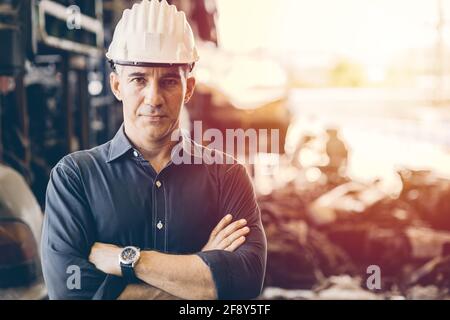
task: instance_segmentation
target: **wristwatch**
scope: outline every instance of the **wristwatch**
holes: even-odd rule
[[[140,248],[132,246],[128,246],[123,248],[119,256],[119,261],[123,277],[130,282],[137,282],[137,278],[135,274],[134,267],[138,261],[140,256]]]

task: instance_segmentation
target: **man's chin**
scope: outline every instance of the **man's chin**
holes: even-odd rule
[[[167,134],[169,130],[169,129],[165,124],[164,126],[160,125],[142,125],[144,126],[139,126],[139,132],[141,136],[147,140],[151,140],[156,141],[163,139]]]

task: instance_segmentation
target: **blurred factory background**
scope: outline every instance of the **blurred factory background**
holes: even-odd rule
[[[197,81],[196,93],[183,114],[183,126],[192,129],[194,121],[202,121],[203,129],[280,129],[278,165],[267,170],[262,163],[249,166],[257,194],[268,239],[268,261],[263,299],[441,299],[450,297],[450,58],[450,2],[442,0],[380,0],[376,1],[332,0],[174,0],[168,2],[185,11],[196,36],[200,59],[194,70]],[[0,299],[42,299],[47,296],[40,271],[38,246],[48,178],[52,168],[65,154],[99,145],[111,139],[122,122],[121,104],[114,99],[109,87],[110,68],[104,54],[123,9],[130,7],[134,1],[118,0],[0,0]],[[374,265],[381,269],[381,285],[375,289],[367,287],[368,267]],[[270,156],[257,149],[258,156]]]

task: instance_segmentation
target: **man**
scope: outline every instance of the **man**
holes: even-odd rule
[[[117,26],[107,56],[115,68],[110,77],[111,90],[123,105],[124,123],[112,140],[91,150],[76,152],[64,157],[52,171],[47,191],[46,208],[42,242],[43,272],[51,299],[141,299],[164,298],[199,299],[253,298],[260,294],[266,267],[266,240],[251,182],[243,166],[227,155],[203,148],[184,135],[178,135],[178,139],[172,139],[179,127],[179,114],[183,104],[188,102],[194,90],[196,80],[190,73],[194,63],[198,58],[191,30],[183,13],[168,5],[166,1],[146,0],[125,11]],[[213,162],[198,161],[201,156],[222,160]],[[194,161],[173,161],[180,158]]]

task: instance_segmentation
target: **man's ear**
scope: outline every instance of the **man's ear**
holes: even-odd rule
[[[191,98],[194,92],[196,81],[195,77],[191,76],[189,77],[188,77],[186,81],[187,87],[185,96],[184,101],[185,104],[187,104]]]
[[[112,72],[110,74],[110,86],[113,93],[116,98],[120,101],[122,101],[120,90],[120,81],[118,73]]]

